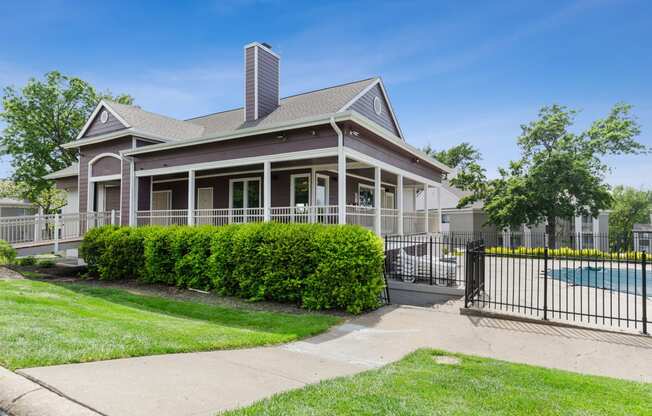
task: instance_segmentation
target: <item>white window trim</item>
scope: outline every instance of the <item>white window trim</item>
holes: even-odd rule
[[[245,178],[237,178],[229,180],[229,209],[233,209],[233,184],[236,182],[244,182],[243,191],[243,208],[261,208],[261,198],[259,195],[259,205],[256,207],[249,207],[248,200],[248,187],[250,181],[258,181],[258,190],[260,196],[261,189],[261,185],[262,181],[261,177],[249,177]]]
[[[204,190],[210,190],[211,199],[210,197],[211,204],[211,208],[202,208],[205,209],[214,209],[214,188],[212,187],[198,187],[197,190],[195,197],[196,198],[195,205],[195,209],[200,209],[201,208],[198,208],[199,196],[199,191]]]
[[[370,185],[363,183],[358,183],[358,200],[359,206],[364,207],[371,208],[375,208],[373,205],[369,206],[365,206],[361,205],[361,200],[360,193],[363,187],[364,188],[369,189],[373,194],[375,191],[375,187],[374,185]],[[371,201],[375,201],[375,194],[373,200]],[[382,189],[381,187],[381,193],[383,188]]]
[[[309,189],[308,206],[309,206],[312,200],[312,192],[311,173],[302,173],[300,174],[294,174],[290,175],[290,206],[294,208],[295,206],[295,193],[294,180],[297,178],[308,178],[308,191]]]
[[[316,189],[319,184],[319,180],[320,178],[325,179],[325,202],[324,206],[329,206],[330,204],[330,176],[322,174],[316,174],[315,185],[315,196],[314,205],[317,206],[317,200]]]

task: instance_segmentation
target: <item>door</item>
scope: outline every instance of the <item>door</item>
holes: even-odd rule
[[[213,188],[207,187],[209,188],[197,188],[197,194],[196,209],[199,210],[196,220],[197,224],[209,224],[211,223],[210,219],[212,216],[211,210],[213,209]]]
[[[251,219],[261,217],[260,213],[252,209],[261,207],[261,199],[260,195],[261,189],[261,182],[260,178],[246,178],[242,179],[232,179],[230,182],[230,194],[231,222],[247,222]]]
[[[310,187],[310,174],[296,174],[291,176],[291,218],[292,222],[308,222],[309,218],[309,209],[311,196]]]
[[[114,211],[119,212],[120,208],[120,186],[112,186],[106,185],[104,191],[104,211],[109,212]]]
[[[152,192],[152,206],[151,221],[152,224],[163,225],[168,225],[170,218],[169,219],[172,202],[172,190],[166,190],[164,191],[156,191]]]
[[[316,217],[317,222],[326,224],[331,223],[335,223],[335,216],[331,217],[328,206],[330,205],[329,196],[329,177],[325,175],[316,175],[315,193]]]

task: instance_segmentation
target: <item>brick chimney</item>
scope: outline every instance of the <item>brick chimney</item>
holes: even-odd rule
[[[279,71],[280,57],[271,50],[271,46],[265,43],[252,42],[244,47],[245,74],[245,121],[253,121],[265,117],[277,108],[279,104]]]

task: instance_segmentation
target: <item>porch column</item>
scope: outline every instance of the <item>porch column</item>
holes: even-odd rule
[[[129,226],[136,226],[137,224],[138,188],[138,181],[135,172],[134,159],[129,159],[130,167],[130,189],[129,220]]]
[[[424,183],[423,185],[424,191],[424,198],[425,220],[425,232],[428,234],[430,231],[430,222],[429,224],[430,218],[428,204],[428,191],[429,189],[428,184]]]
[[[343,150],[338,153],[338,224],[346,224],[346,159],[346,155]]]
[[[381,204],[381,171],[380,167],[375,167],[374,170],[375,175],[374,186],[374,205],[375,209],[374,213],[375,217],[374,226],[374,230],[376,234],[380,236],[382,232],[382,227]]]
[[[583,237],[582,232],[582,216],[578,216],[576,217],[575,218],[575,236],[576,240],[575,247],[577,249],[582,249],[582,241]]]
[[[188,208],[187,217],[188,215],[187,222],[189,226],[194,225],[194,221],[195,215],[194,211],[195,209],[195,170],[188,170],[188,202],[187,206]]]
[[[403,235],[403,219],[404,207],[403,184],[403,175],[397,175],[397,198],[398,218],[398,222],[397,231],[399,235]]]
[[[602,242],[600,238],[599,221],[599,217],[595,217],[592,221],[593,241],[593,248],[596,249],[602,249]]]
[[[271,219],[271,162],[266,160],[263,164],[264,170],[263,184],[264,190],[263,198],[264,214],[264,221],[269,222]]]
[[[437,189],[437,199],[438,219],[438,232],[441,233],[443,232],[442,208],[441,195],[442,194],[441,190],[441,186],[439,186],[435,189]]]

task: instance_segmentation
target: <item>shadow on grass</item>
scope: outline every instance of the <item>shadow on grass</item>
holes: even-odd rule
[[[75,293],[100,299],[104,301],[148,312],[179,318],[197,320],[223,326],[277,334],[304,336],[314,335],[325,331],[332,326],[339,323],[341,319],[333,316],[318,314],[294,314],[238,309],[189,301],[175,300],[157,296],[133,294],[121,289],[88,286],[79,284],[60,282],[46,282]]]

